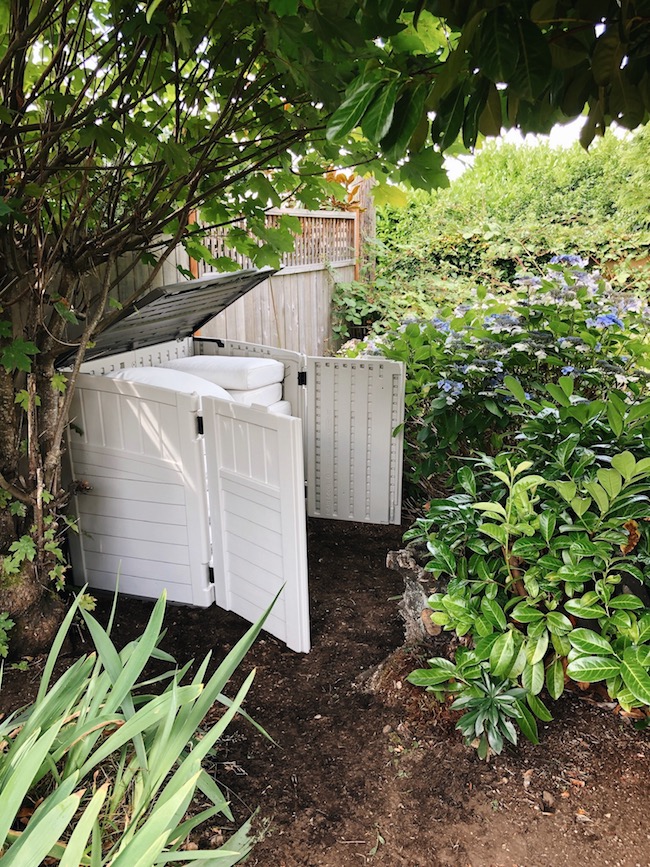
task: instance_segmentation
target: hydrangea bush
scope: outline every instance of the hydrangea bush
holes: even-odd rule
[[[456,458],[477,450],[495,454],[518,431],[522,406],[505,384],[513,378],[520,383],[526,400],[536,401],[557,394],[561,377],[571,377],[583,400],[602,397],[615,389],[626,398],[637,398],[647,391],[648,375],[650,311],[645,301],[628,294],[617,294],[577,256],[555,256],[539,276],[519,276],[511,293],[498,295],[479,287],[471,301],[454,308],[442,309],[430,320],[412,318],[357,349],[364,354],[380,354],[407,364],[405,441],[406,479],[427,489],[428,479],[455,468]]]

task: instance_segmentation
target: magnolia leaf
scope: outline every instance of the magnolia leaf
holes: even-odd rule
[[[519,33],[519,44],[518,60],[514,74],[510,76],[508,82],[515,93],[524,100],[532,100],[538,97],[548,83],[552,66],[550,51],[547,42],[537,26],[530,20],[523,18],[517,21]]]
[[[502,122],[502,111],[501,98],[495,84],[490,82],[488,90],[486,102],[478,120],[478,128],[480,133],[487,137],[496,137],[501,134]]]
[[[457,139],[462,125],[465,109],[465,84],[460,84],[449,93],[439,104],[431,129],[431,134],[433,142],[439,145],[441,151],[447,150]]]

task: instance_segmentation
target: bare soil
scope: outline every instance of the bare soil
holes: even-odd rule
[[[339,867],[368,864],[374,867],[435,867],[451,865],[478,867],[561,867],[575,864],[642,866],[650,865],[650,825],[648,821],[650,734],[636,730],[607,706],[570,694],[553,705],[554,721],[542,727],[539,747],[525,742],[485,764],[462,741],[451,713],[404,679],[421,661],[416,650],[402,646],[403,632],[396,601],[402,589],[402,577],[384,566],[387,551],[400,547],[401,530],[312,520],[309,532],[310,578],[313,650],[307,655],[295,654],[264,634],[251,651],[237,681],[255,666],[257,674],[245,707],[276,742],[268,741],[242,720],[229,729],[211,768],[222,786],[228,789],[238,824],[257,807],[269,828],[247,861],[248,867]],[[164,646],[182,662],[212,650],[217,662],[243,633],[246,624],[237,617],[214,608],[204,610],[169,606]],[[0,711],[6,712],[25,703],[34,695],[43,661],[35,660],[26,672],[6,670],[0,697]],[[119,645],[138,635],[151,609],[151,602],[121,599],[114,637]],[[205,828],[195,839],[201,845],[219,845],[230,831],[226,825]],[[77,632],[68,659],[87,650],[84,634]],[[106,616],[108,602],[100,600],[100,618]]]

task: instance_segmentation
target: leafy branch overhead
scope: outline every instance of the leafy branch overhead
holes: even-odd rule
[[[471,149],[481,136],[496,136],[503,127],[517,127],[527,132],[548,132],[553,125],[586,113],[581,139],[585,148],[613,122],[631,130],[647,120],[650,103],[650,81],[648,61],[650,50],[650,2],[569,2],[565,0],[454,3],[449,0],[435,0],[409,11],[404,8],[385,44],[388,53],[382,68],[378,69],[376,58],[369,58],[360,74],[349,84],[346,97],[328,123],[328,139],[339,140],[357,126],[388,160],[411,157],[433,147],[438,154],[459,143]],[[409,182],[418,177],[405,164],[397,178]]]

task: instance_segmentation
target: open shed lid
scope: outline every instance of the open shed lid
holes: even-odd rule
[[[162,286],[153,290],[131,305],[122,309],[110,323],[93,338],[94,344],[85,354],[85,359],[90,360],[137,349],[189,336],[235,301],[274,273],[272,268],[257,270],[252,269],[234,272],[207,274],[198,279]],[[64,367],[71,363],[77,351],[72,349],[57,359],[57,367]]]

